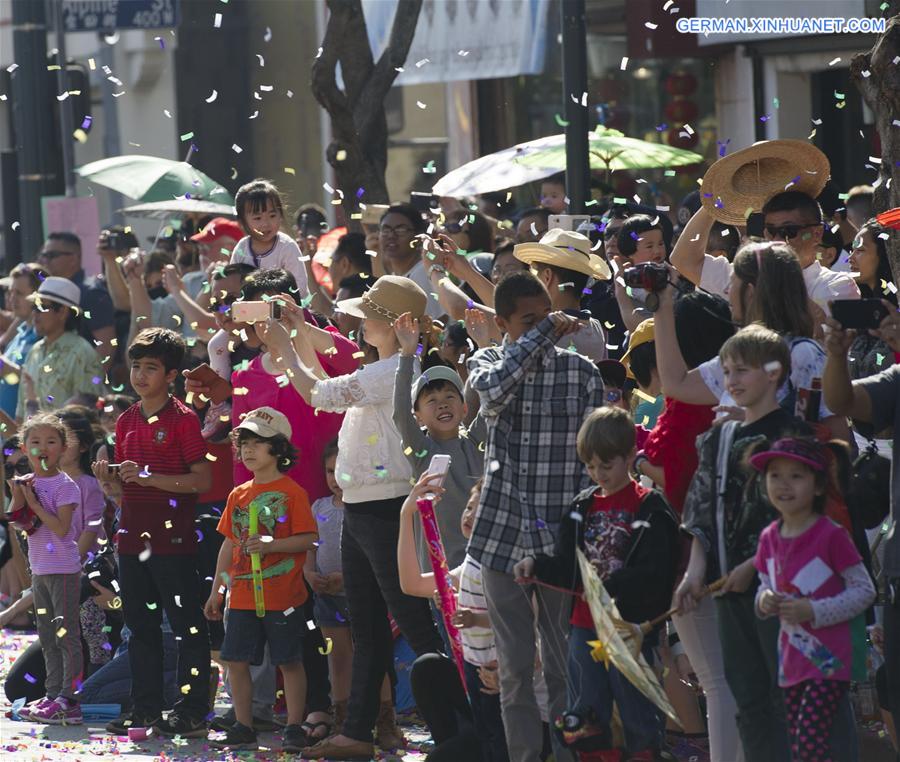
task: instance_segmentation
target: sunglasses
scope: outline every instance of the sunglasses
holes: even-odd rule
[[[55,312],[65,308],[65,305],[47,300],[42,300],[40,304],[36,303],[32,303],[32,312],[44,312],[53,311]]]
[[[764,226],[765,231],[769,238],[774,239],[789,240],[797,237],[801,231],[811,228],[817,227],[820,223],[815,223],[806,225],[788,224],[779,226],[769,225]]]
[[[412,227],[405,225],[392,226],[386,225],[381,225],[380,229],[380,233],[384,235],[390,235],[403,236],[410,235],[414,232]]]
[[[443,227],[444,231],[449,234],[457,234],[461,232],[465,229],[463,224],[460,222],[447,222]]]
[[[74,254],[74,252],[54,250],[46,250],[39,253],[39,259],[51,260],[55,259],[59,257],[66,256]]]

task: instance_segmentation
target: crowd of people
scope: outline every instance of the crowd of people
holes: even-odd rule
[[[815,150],[799,153],[785,180],[766,158],[780,146],[772,140],[721,159],[677,211],[607,200],[577,229],[550,226],[551,216],[567,212],[564,177],[550,177],[541,187],[542,204],[505,217],[488,200],[435,199],[427,213],[405,202],[364,209],[361,232],[345,232],[323,256],[326,215],[308,204],[291,219],[278,188],[262,179],[239,188],[234,218],[190,219],[146,253],[130,229],[112,225],[99,238],[102,275],[85,279],[78,236],[52,232],[34,262],[16,266],[4,282],[0,427],[5,433],[0,626],[38,630],[5,679],[17,720],[78,725],[97,704],[122,707],[105,730],[118,736],[204,738],[226,753],[258,749],[258,734],[281,727],[281,750],[310,759],[365,759],[407,743],[395,713],[397,638],[416,655],[409,678],[416,707],[430,734],[429,760],[705,760],[858,760],[859,705],[850,686],[872,683],[895,754],[900,706],[900,480],[888,476],[900,463],[900,315],[888,255],[892,231],[878,223],[868,186],[840,194],[827,183],[829,163]],[[728,196],[726,180],[749,167],[758,178],[758,198]],[[655,689],[639,682],[621,660],[646,668]],[[221,676],[230,709],[214,714]],[[606,635],[600,614],[614,621],[616,636]],[[613,604],[598,601],[594,575]],[[431,504],[435,522],[418,517]]]

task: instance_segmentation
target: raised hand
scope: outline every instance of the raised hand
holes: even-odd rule
[[[420,330],[419,321],[413,318],[410,312],[406,312],[399,317],[394,323],[394,330],[398,340],[401,355],[406,356],[410,356],[414,355],[419,344]]]

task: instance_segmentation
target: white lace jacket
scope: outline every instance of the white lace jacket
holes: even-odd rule
[[[404,454],[400,435],[393,422],[393,386],[399,362],[399,354],[388,358],[366,365],[351,374],[318,381],[312,390],[312,406],[326,412],[346,412],[339,434],[339,451],[336,464],[337,479],[344,492],[344,500],[349,504],[406,496],[411,488],[412,469]],[[415,373],[419,373],[417,361]]]

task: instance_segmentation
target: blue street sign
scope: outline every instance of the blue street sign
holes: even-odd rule
[[[64,0],[63,5],[64,26],[67,32],[86,31],[108,31],[128,29],[148,29],[178,26],[179,18],[179,0]]]

